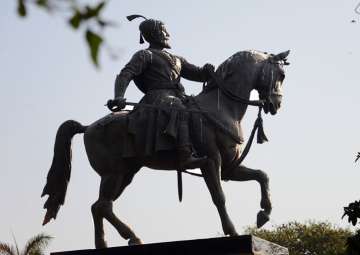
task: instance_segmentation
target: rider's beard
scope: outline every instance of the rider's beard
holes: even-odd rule
[[[161,43],[164,48],[171,49],[171,47],[169,43],[169,40],[165,40],[161,42]]]

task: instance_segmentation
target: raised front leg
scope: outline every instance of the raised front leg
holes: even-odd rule
[[[261,200],[260,205],[263,210],[260,210],[257,216],[257,226],[262,227],[269,219],[272,208],[269,191],[269,179],[267,175],[264,171],[260,170],[251,169],[241,165],[239,166],[222,172],[221,178],[226,181],[228,180],[237,181],[249,181],[253,180],[257,181],[260,185],[261,191]]]
[[[220,165],[215,160],[209,159],[205,167],[201,169],[204,179],[209,190],[213,201],[217,209],[220,216],[221,221],[224,234],[227,235],[234,236],[238,235],[233,224],[228,215],[225,204],[225,196],[222,189],[220,179]]]

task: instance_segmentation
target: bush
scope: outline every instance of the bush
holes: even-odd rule
[[[278,226],[271,230],[258,229],[254,228],[248,228],[246,232],[261,238],[288,248],[291,255],[341,255],[346,254],[346,245],[348,238],[352,236],[353,233],[348,229],[336,227],[327,222],[315,222],[311,221],[304,224],[294,221]]]

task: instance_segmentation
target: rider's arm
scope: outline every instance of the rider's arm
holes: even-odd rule
[[[123,98],[126,90],[130,82],[135,76],[139,75],[144,71],[148,64],[151,60],[151,53],[145,50],[141,50],[134,54],[132,58],[129,63],[125,65],[125,66],[120,72],[117,76],[115,82],[115,98],[119,97]]]
[[[202,68],[189,63],[184,58],[180,58],[182,66],[180,76],[189,80],[201,82],[204,82],[210,79],[210,75],[207,69],[203,67]]]

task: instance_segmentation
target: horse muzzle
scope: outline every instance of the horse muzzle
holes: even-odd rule
[[[271,115],[275,115],[277,113],[281,106],[282,100],[282,94],[274,93],[267,98],[263,109],[266,114],[270,112]]]

